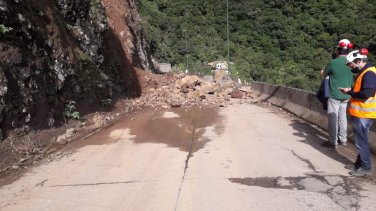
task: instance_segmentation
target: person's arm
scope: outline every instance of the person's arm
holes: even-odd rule
[[[322,77],[326,77],[326,76],[331,74],[333,68],[331,62],[329,62],[327,66],[323,68],[325,69],[321,70],[321,75]]]
[[[345,94],[347,94],[354,98],[368,99],[369,98],[374,96],[375,95],[376,81],[376,75],[373,71],[369,71],[363,75],[361,87],[360,91],[358,92],[351,91],[351,88],[347,88],[341,89],[341,92]]]
[[[356,98],[360,98],[367,99],[374,96],[375,92],[375,89],[369,88],[365,88],[358,92],[350,91],[347,92],[351,97]]]

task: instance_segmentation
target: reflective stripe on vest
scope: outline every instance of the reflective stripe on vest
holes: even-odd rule
[[[366,99],[352,98],[351,96],[349,111],[350,115],[362,118],[376,118],[376,92],[373,97]],[[369,71],[373,71],[376,75],[376,68],[374,67],[370,67],[363,71],[358,77],[352,90],[352,91],[357,92],[359,92],[361,88],[362,79],[364,74]]]

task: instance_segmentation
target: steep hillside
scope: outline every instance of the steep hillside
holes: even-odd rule
[[[205,0],[188,1],[183,0],[135,0],[141,17],[146,40],[154,57],[161,62],[166,60],[178,69],[184,69],[188,60],[189,72],[201,72],[205,69],[204,62],[226,59],[227,55],[227,1],[228,3],[228,12],[230,51],[230,61],[235,63],[229,67],[233,75],[249,81],[253,80],[268,83],[288,86],[312,91],[317,89],[321,81],[319,72],[329,61],[339,40],[345,38],[354,43],[354,48],[358,49],[362,47],[370,50],[370,60],[375,62],[376,48],[376,30],[375,1],[355,0],[248,0],[225,1]]]
[[[144,74],[144,70],[150,72],[153,68],[150,57],[146,51],[146,44],[142,36],[139,17],[132,0],[26,0],[22,1],[0,0],[0,141],[0,154],[2,162],[1,167],[8,163],[34,153],[55,141],[58,135],[65,132],[65,126],[70,126],[69,119],[77,119],[77,123],[86,123],[88,115],[93,116],[96,111],[109,112],[114,109],[117,102],[140,96],[142,91],[141,82],[138,78]],[[18,155],[9,160],[3,158],[10,154]],[[46,131],[51,131],[44,135],[38,135]]]

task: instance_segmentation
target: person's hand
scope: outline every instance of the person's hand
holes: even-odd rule
[[[348,91],[351,91],[351,88],[341,88],[340,90],[343,94],[347,94]]]
[[[322,77],[326,77],[326,75],[324,71],[325,70],[325,66],[323,70],[321,70],[321,73],[320,73]]]

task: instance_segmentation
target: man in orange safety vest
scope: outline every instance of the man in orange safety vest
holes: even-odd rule
[[[371,166],[370,151],[368,133],[373,121],[376,117],[376,68],[369,62],[365,61],[368,54],[368,49],[360,49],[362,50],[350,52],[346,58],[346,65],[348,65],[353,73],[359,74],[354,85],[353,89],[349,88],[339,88],[343,94],[347,94],[351,96],[349,110],[355,138],[355,144],[359,151],[356,161],[352,164],[346,165],[345,167],[352,170],[350,174],[354,176],[362,176],[371,174]]]

